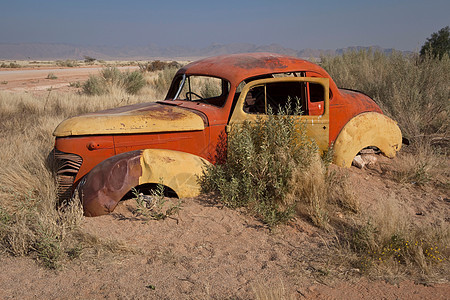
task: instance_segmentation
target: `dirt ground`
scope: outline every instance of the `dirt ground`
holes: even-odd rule
[[[82,253],[79,258],[65,262],[58,270],[48,270],[31,258],[0,256],[0,299],[219,299],[436,299],[450,299],[450,287],[448,279],[441,283],[426,285],[400,280],[395,284],[367,279],[359,269],[325,271],[333,258],[329,256],[329,234],[300,219],[271,231],[256,220],[238,211],[223,207],[207,197],[184,199],[179,214],[165,220],[155,221],[146,221],[133,215],[135,204],[133,200],[122,202],[111,215],[83,219],[82,230],[88,236],[95,236],[105,247]],[[409,185],[399,185],[386,178],[380,168],[362,170],[352,167],[348,173],[350,182],[361,204],[362,210],[371,208],[381,199],[392,198],[401,199],[400,203],[409,216],[419,222],[431,222],[435,219],[450,221],[448,196],[433,190],[422,189]],[[45,91],[49,86],[66,91],[70,82],[84,80],[99,69],[71,68],[66,71],[51,70],[59,79],[45,79],[50,70],[38,73],[0,70],[0,82],[8,81],[0,86],[0,90],[21,91]],[[389,165],[389,160],[385,159],[380,162]]]
[[[96,66],[88,66],[86,67],[69,68],[67,67],[52,67],[24,68],[16,69],[0,68],[0,91],[3,90],[18,92],[24,91],[34,93],[44,93],[50,90],[63,92],[68,91],[72,91],[76,89],[74,86],[77,82],[83,83],[89,76],[98,74],[102,67]],[[139,68],[136,66],[127,66],[123,67],[118,67],[119,70],[134,70]],[[54,76],[49,76],[49,74],[53,74]],[[55,79],[47,78],[51,77]]]

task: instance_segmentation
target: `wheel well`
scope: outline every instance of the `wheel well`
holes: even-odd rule
[[[357,154],[357,155],[370,153],[371,154],[382,154],[382,152],[378,147],[374,146],[368,146],[360,150]]]
[[[146,184],[139,185],[135,187],[129,191],[122,197],[121,201],[127,200],[135,198],[134,190],[135,190],[139,193],[143,193],[145,195],[152,195],[152,192],[156,192],[158,188],[158,184],[156,183],[144,183]],[[163,184],[164,190],[164,197],[177,198],[179,198],[175,191],[169,187],[164,185]]]

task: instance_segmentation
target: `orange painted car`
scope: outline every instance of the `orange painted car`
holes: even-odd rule
[[[303,116],[291,116],[305,121],[308,135],[314,139],[322,151],[334,144],[334,163],[349,168],[353,159],[361,150],[369,147],[379,149],[385,156],[392,157],[400,150],[402,139],[401,133],[396,123],[384,115],[375,102],[367,96],[359,92],[338,88],[327,72],[317,65],[298,58],[268,53],[251,53],[219,56],[203,59],[184,66],[175,75],[165,100],[121,107],[70,118],[62,122],[54,131],[56,139],[53,154],[57,167],[56,173],[60,197],[69,198],[77,191],[83,203],[84,211],[87,216],[97,216],[113,211],[118,202],[134,187],[141,190],[150,189],[159,183],[164,184],[167,192],[179,197],[196,196],[199,192],[197,178],[205,164],[216,163],[217,151],[221,147],[231,125],[264,116],[270,108],[276,114],[279,106],[295,102],[287,99],[295,99],[301,103]]]

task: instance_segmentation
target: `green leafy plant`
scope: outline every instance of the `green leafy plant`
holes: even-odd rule
[[[420,51],[420,56],[424,57],[429,54],[440,59],[445,55],[450,56],[450,27],[446,26],[437,32],[431,34],[430,38],[427,38],[427,40],[422,47]]]
[[[132,192],[137,205],[137,207],[134,213],[139,216],[143,216],[145,218],[155,220],[159,220],[164,219],[168,217],[177,213],[180,209],[181,205],[180,201],[174,204],[172,200],[168,200],[165,196],[164,192],[165,188],[163,184],[158,184],[155,189],[151,191],[150,195],[144,195],[143,193],[139,193],[137,190],[133,188]]]
[[[216,192],[224,204],[232,208],[244,207],[257,216],[270,227],[288,221],[294,216],[296,201],[293,197],[287,197],[296,183],[292,181],[294,172],[302,172],[308,168],[317,152],[317,145],[306,136],[305,127],[298,117],[291,117],[300,115],[300,105],[292,112],[289,104],[284,108],[280,108],[280,115],[274,115],[270,111],[267,117],[259,116],[256,121],[233,125],[228,136],[227,159],[223,164],[213,165],[205,167],[200,181],[202,192]]]

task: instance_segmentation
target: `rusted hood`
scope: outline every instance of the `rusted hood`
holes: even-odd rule
[[[78,116],[67,119],[58,125],[53,134],[55,136],[60,137],[78,135],[119,134],[141,133],[158,132],[165,132],[203,130],[205,127],[202,117],[192,111],[180,107],[155,103],[142,103],[139,104],[121,107]]]

